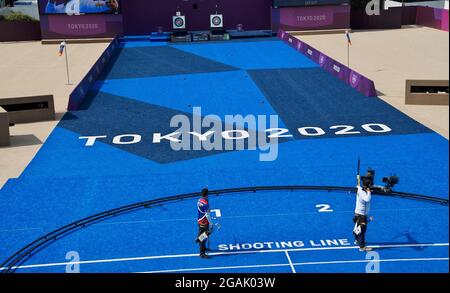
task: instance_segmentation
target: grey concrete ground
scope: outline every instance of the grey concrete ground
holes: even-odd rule
[[[30,162],[47,138],[67,109],[69,95],[106,48],[109,43],[87,44],[69,44],[68,53],[70,69],[71,85],[67,85],[65,58],[58,55],[58,45],[43,45],[39,42],[19,42],[17,43],[0,43],[0,98],[53,94],[55,99],[56,121],[20,124],[10,128],[11,136],[11,146],[0,148],[0,189],[8,178],[17,178]]]
[[[405,105],[405,79],[449,79],[449,33],[431,28],[413,26],[395,30],[354,31],[351,35],[353,44],[350,51],[350,67],[375,81],[376,89],[381,93],[379,97],[416,120],[432,129],[448,139],[449,135],[449,106],[431,106]],[[347,65],[347,45],[345,35],[339,34],[322,35],[303,35],[297,37],[322,52],[342,63]]]

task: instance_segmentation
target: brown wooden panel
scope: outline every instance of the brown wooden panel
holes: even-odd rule
[[[405,103],[412,105],[449,105],[449,93],[415,93],[411,91],[413,87],[449,87],[449,80],[406,80],[406,90]]]
[[[5,146],[9,146],[10,144],[9,122],[8,114],[1,106],[0,108],[0,147]]]
[[[3,106],[8,112],[9,119],[10,123],[26,123],[43,121],[54,120],[55,118],[55,114],[54,99],[53,95],[46,95],[42,96],[19,97],[9,98],[0,98],[0,107]],[[45,108],[27,109],[23,110],[19,110],[13,109],[18,106],[23,106],[25,107],[30,104],[37,104],[41,103],[45,104]]]

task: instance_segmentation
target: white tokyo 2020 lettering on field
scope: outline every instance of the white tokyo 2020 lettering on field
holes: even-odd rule
[[[390,127],[384,124],[376,123],[369,123],[361,126],[361,130],[355,130],[355,126],[347,125],[337,125],[329,127],[329,132],[325,131],[323,128],[311,126],[302,127],[297,129],[298,133],[303,136],[310,137],[324,136],[331,132],[331,134],[338,136],[351,135],[356,135],[364,133],[388,133],[392,131]],[[120,134],[112,138],[112,143],[118,145],[127,145],[140,143],[142,140],[142,135],[138,134]],[[225,140],[244,140],[250,138],[250,133],[246,130],[227,130],[220,132],[219,135]],[[153,133],[153,143],[158,144],[164,141],[171,142],[182,142],[179,138],[184,133],[178,132],[173,132],[167,134],[157,133]],[[264,131],[266,132],[268,138],[292,138],[293,136],[287,128],[271,128]],[[103,141],[109,137],[106,135],[90,135],[88,136],[80,136],[79,140],[85,140],[85,147],[93,147],[98,140]],[[215,131],[199,132],[191,131],[184,134],[189,135],[201,141],[206,141],[218,133],[213,132]]]

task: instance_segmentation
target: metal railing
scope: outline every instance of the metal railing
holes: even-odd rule
[[[5,261],[0,267],[3,273],[12,273],[29,258],[55,241],[77,230],[101,221],[138,210],[158,206],[172,202],[195,198],[200,196],[199,192],[166,197],[147,201],[128,205],[107,211],[82,219],[53,231],[32,242],[15,253]],[[326,191],[330,192],[334,191],[351,193],[356,192],[356,188],[331,186],[261,186],[259,187],[246,187],[209,191],[209,195],[217,195],[251,192],[268,191]],[[424,195],[392,191],[388,191],[381,189],[376,189],[372,194],[384,196],[389,196],[430,202],[449,206],[448,199]]]

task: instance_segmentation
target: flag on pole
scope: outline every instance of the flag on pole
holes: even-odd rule
[[[59,52],[59,56],[63,56],[66,45],[66,42],[64,41],[60,43]]]
[[[347,29],[346,32],[346,34],[345,32],[348,42],[349,45],[352,45],[351,36],[350,38],[350,33]]]
[[[68,58],[67,49],[67,44],[66,40],[65,40],[61,42],[59,48],[59,56],[61,56],[65,55],[66,66],[67,76],[67,85],[70,85],[69,68]]]

